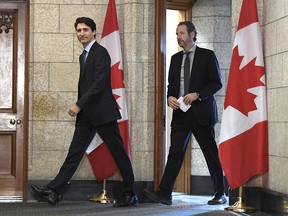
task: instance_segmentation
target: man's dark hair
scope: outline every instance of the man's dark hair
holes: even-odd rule
[[[183,22],[179,22],[178,26],[185,25],[187,28],[188,34],[192,33],[190,32],[195,32],[195,37],[193,39],[195,42],[197,39],[197,31],[194,25],[191,21],[181,21]]]
[[[96,23],[91,18],[85,17],[78,17],[76,20],[74,26],[76,31],[77,26],[79,23],[83,23],[91,28],[92,31],[96,31]]]

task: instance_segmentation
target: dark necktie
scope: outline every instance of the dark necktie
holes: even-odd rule
[[[190,58],[189,56],[191,52],[188,52],[187,51],[185,60],[184,65],[184,97],[189,91],[189,87],[190,71]]]
[[[80,61],[81,65],[81,66],[85,66],[84,65],[86,59],[86,55],[87,51],[84,49],[81,55],[80,59],[81,63]]]

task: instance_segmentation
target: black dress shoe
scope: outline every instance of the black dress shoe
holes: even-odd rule
[[[218,205],[225,204],[227,201],[226,197],[224,196],[226,195],[219,194],[215,194],[213,198],[210,200],[209,200],[207,204],[210,205]]]
[[[120,199],[119,198],[113,206],[116,207],[124,207],[133,206],[137,204],[138,204],[138,199],[136,195],[126,195],[122,196]]]
[[[48,201],[51,205],[56,206],[60,198],[60,195],[55,192],[46,186],[40,187],[39,187],[35,185],[31,185],[31,187],[34,193],[35,197],[36,200],[41,201]]]
[[[158,191],[150,191],[146,189],[143,191],[145,196],[151,200],[155,202],[164,204],[165,205],[171,205],[172,203],[172,196],[160,190]]]

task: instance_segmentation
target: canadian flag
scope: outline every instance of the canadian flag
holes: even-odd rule
[[[235,38],[225,101],[221,125],[219,153],[221,163],[231,190],[241,186],[254,176],[268,171],[268,129],[267,122],[266,99],[265,74],[260,29],[257,10],[256,0],[243,0],[238,26]]]
[[[120,39],[117,16],[115,2],[114,0],[109,0],[108,6],[107,10],[102,34],[102,38],[100,44],[106,48],[111,58],[111,82],[113,94],[117,102],[122,118],[118,122],[119,129],[124,143],[124,146],[129,157],[131,159],[130,139],[129,134],[128,115],[126,103],[125,92],[123,69],[123,64],[122,59]],[[87,155],[89,161],[95,176],[98,181],[104,180],[112,175],[116,172],[118,168],[110,152],[100,136],[96,133],[94,137],[86,151]]]

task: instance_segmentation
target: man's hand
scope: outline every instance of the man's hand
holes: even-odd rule
[[[75,104],[73,105],[69,108],[68,114],[73,117],[75,116],[80,112],[81,108],[79,107]]]
[[[183,102],[186,104],[192,104],[192,102],[198,100],[199,98],[198,94],[196,93],[188,93],[190,94],[186,94],[183,99]]]
[[[168,103],[169,107],[170,107],[174,110],[179,109],[180,105],[180,103],[176,100],[178,99],[172,96],[171,96],[169,97],[168,98]]]

